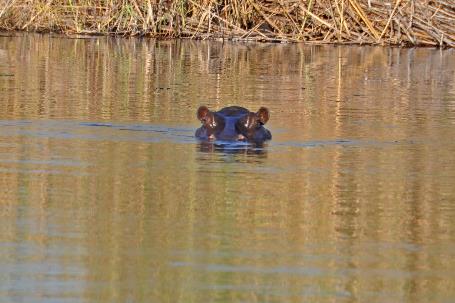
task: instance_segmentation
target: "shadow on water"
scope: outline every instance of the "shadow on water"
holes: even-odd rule
[[[2,120],[0,123],[2,129],[1,136],[5,137],[12,136],[18,136],[57,139],[99,141],[110,141],[114,142],[127,141],[135,141],[149,143],[168,141],[176,143],[194,143],[193,128],[189,127],[179,126],[174,127],[162,125],[133,124],[94,122],[82,122],[51,120],[44,121],[24,120],[20,121],[8,120]]]

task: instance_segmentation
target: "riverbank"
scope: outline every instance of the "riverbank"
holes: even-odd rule
[[[256,0],[219,2],[212,0],[147,1],[129,0],[120,1],[82,0],[77,1],[67,0],[65,4],[44,0],[29,1],[25,0],[6,0],[5,6],[0,9],[0,29],[45,32],[56,32],[68,35],[111,35],[144,36],[163,38],[223,39],[246,41],[281,42],[301,42],[327,44],[335,43],[344,44],[365,44],[382,45],[455,47],[455,5],[447,0],[430,1],[426,0],[398,0],[394,1],[360,0],[336,0],[332,1],[296,0],[270,1]]]

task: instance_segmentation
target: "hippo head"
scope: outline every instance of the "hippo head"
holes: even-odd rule
[[[238,133],[245,138],[250,141],[263,141],[271,139],[271,132],[262,126],[269,120],[269,112],[267,108],[261,107],[256,113],[250,112],[237,120],[235,126],[237,133]]]
[[[267,108],[262,107],[255,113],[241,107],[235,106],[227,107],[215,112],[210,111],[206,106],[200,106],[197,112],[197,118],[201,121],[202,125],[196,132],[196,137],[205,140],[238,140],[258,142],[262,142],[271,139],[271,132],[262,126],[269,120],[269,112]]]

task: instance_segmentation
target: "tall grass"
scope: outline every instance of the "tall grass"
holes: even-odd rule
[[[451,0],[283,0],[103,0],[3,0],[4,5],[0,9],[0,28],[6,30],[47,31],[58,32],[66,34],[104,34],[143,35],[161,38],[174,37],[185,37],[201,39],[214,38],[240,40],[287,42],[338,43],[408,45],[446,46],[455,47],[455,3]]]

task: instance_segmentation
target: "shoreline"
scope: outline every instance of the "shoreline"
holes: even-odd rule
[[[353,41],[328,42],[320,41],[299,41],[295,42],[275,40],[245,39],[234,37],[218,37],[194,38],[185,36],[179,37],[156,37],[145,35],[123,35],[115,33],[70,33],[72,34],[49,31],[30,31],[8,30],[0,29],[0,37],[16,37],[20,35],[34,34],[37,35],[47,35],[52,38],[77,39],[87,39],[108,38],[106,37],[114,38],[129,39],[127,38],[148,39],[159,41],[186,40],[187,41],[205,41],[238,43],[279,44],[300,44],[310,46],[330,46],[334,47],[341,46],[365,46],[374,47],[407,48],[424,48],[447,49],[453,49],[455,47],[424,44],[417,45],[405,44],[386,44],[372,43],[360,41],[359,42]]]

